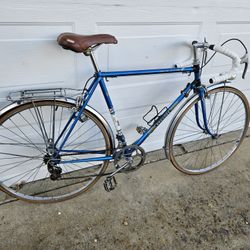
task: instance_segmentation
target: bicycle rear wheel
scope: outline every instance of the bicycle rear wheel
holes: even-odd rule
[[[199,123],[204,129],[204,122],[202,116],[202,112],[199,97],[197,96],[191,103],[184,106],[184,109],[179,112],[170,126],[169,135],[166,144],[167,153],[170,160],[177,169],[188,174],[201,174],[212,170],[219,166],[229,158],[238,148],[247,132],[249,121],[249,107],[247,99],[241,91],[231,87],[220,87],[208,91],[205,100],[207,117],[209,130],[217,136],[212,136],[197,125],[195,109],[195,105],[198,105]]]
[[[16,107],[5,113],[0,116],[0,186],[3,191],[13,196],[27,201],[36,202],[43,202],[47,203],[51,202],[62,201],[73,197],[87,190],[94,185],[108,166],[108,161],[89,162],[60,164],[61,160],[74,160],[93,157],[99,157],[109,155],[112,149],[112,144],[109,133],[104,125],[92,111],[87,108],[69,137],[64,147],[67,150],[75,150],[75,153],[71,153],[63,152],[58,158],[58,162],[52,176],[51,171],[48,166],[50,160],[48,151],[55,146],[53,144],[59,136],[73,112],[75,105],[69,102],[56,100],[40,100],[23,104]],[[92,151],[91,153],[81,154],[77,153],[77,150],[88,150]],[[58,143],[59,146],[66,134],[69,128],[64,131],[64,133]],[[97,153],[93,153],[95,149]],[[55,177],[57,173],[58,178]]]

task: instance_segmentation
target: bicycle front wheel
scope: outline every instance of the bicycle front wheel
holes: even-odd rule
[[[212,134],[211,136],[204,128],[204,121],[202,115],[200,100],[198,96],[182,111],[179,112],[170,127],[169,134],[166,144],[167,153],[170,160],[177,169],[188,174],[202,174],[214,169],[219,166],[229,158],[234,153],[241,143],[247,131],[249,122],[249,107],[247,99],[241,91],[231,87],[220,87],[208,91],[205,100],[208,127]]]
[[[0,186],[3,191],[15,197],[32,202],[44,202],[46,203],[65,200],[73,197],[87,190],[95,184],[108,165],[108,161],[88,162],[76,162],[75,160],[105,156],[110,154],[112,143],[107,129],[94,113],[90,109],[86,109],[66,142],[64,147],[65,151],[58,156],[58,164],[52,166],[51,162],[53,151],[62,142],[74,119],[71,122],[68,127],[65,127],[74,111],[75,105],[69,102],[56,100],[41,100],[26,103],[18,106],[5,113],[0,116]],[[56,140],[61,135],[60,139],[56,146]],[[84,154],[78,152],[82,150],[86,150]],[[61,164],[62,160],[68,164]]]

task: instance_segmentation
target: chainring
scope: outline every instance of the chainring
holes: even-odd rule
[[[145,161],[145,157],[146,155],[144,150],[142,147],[135,145],[128,145],[130,146],[126,146],[116,153],[114,160],[114,164],[117,169],[119,168],[125,164],[127,164],[128,165],[119,171],[125,173],[138,170],[144,163]]]

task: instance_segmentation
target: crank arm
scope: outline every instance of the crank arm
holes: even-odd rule
[[[129,162],[127,162],[124,164],[116,170],[109,175],[108,177],[112,177],[126,167],[131,163]]]

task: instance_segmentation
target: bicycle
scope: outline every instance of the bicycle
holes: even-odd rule
[[[179,108],[171,121],[165,137],[164,149],[167,157],[178,170],[188,174],[200,174],[205,173],[216,168],[228,159],[238,148],[246,134],[249,122],[249,107],[247,99],[242,92],[235,88],[227,86],[227,81],[235,78],[240,63],[245,63],[245,68],[243,74],[244,79],[248,63],[247,50],[244,44],[240,41],[246,51],[245,55],[241,58],[235,53],[228,50],[221,46],[196,41],[192,42],[193,54],[193,59],[171,68],[103,72],[99,70],[93,51],[103,44],[117,44],[116,38],[110,35],[100,35],[84,36],[71,33],[63,33],[58,38],[58,43],[64,48],[90,57],[95,73],[86,83],[83,89],[74,97],[66,93],[72,89],[46,89],[11,92],[8,98],[12,103],[1,110],[0,115],[0,162],[0,178],[1,190],[10,195],[26,201],[47,203],[66,200],[90,189],[101,177],[107,175],[103,185],[106,191],[112,191],[117,183],[114,174],[137,170],[145,162],[145,152],[141,145],[172,111],[182,102]],[[194,74],[194,80],[185,87],[171,105],[158,111],[157,107],[153,105],[150,111],[143,117],[148,127],[138,126],[137,131],[141,136],[131,144],[128,144],[123,133],[105,83],[105,79],[115,77],[147,75],[181,73]],[[211,85],[207,87],[201,83],[200,77],[204,66],[212,59],[204,60],[208,50],[222,54],[232,59],[232,69],[228,72],[210,79]],[[88,105],[91,98],[98,85],[100,87],[115,126],[116,134],[116,142],[110,126],[100,113]],[[105,173],[109,162],[114,162],[115,172]],[[199,51],[203,53],[203,59],[201,63],[198,55]],[[153,117],[147,118],[154,112]]]

